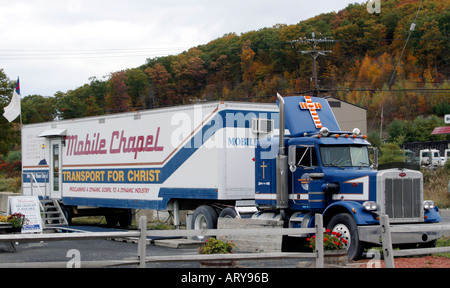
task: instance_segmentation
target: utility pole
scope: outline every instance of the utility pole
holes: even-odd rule
[[[313,61],[312,77],[313,81],[313,90],[314,96],[317,96],[319,90],[318,85],[317,60],[316,60],[320,55],[324,56],[328,53],[332,53],[332,51],[328,50],[317,50],[317,47],[318,43],[331,42],[335,42],[337,41],[328,39],[324,38],[318,39],[315,38],[315,34],[316,33],[312,32],[312,38],[300,38],[302,39],[291,41],[294,43],[311,43],[312,45],[312,50],[306,50],[298,51],[296,50],[297,53],[300,52],[303,54],[308,54],[312,57]]]

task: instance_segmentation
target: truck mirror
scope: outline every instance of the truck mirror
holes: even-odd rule
[[[372,161],[372,168],[377,168],[378,166],[378,148],[376,147],[369,147],[369,149],[373,151],[372,155],[373,159],[371,159]]]
[[[298,148],[294,145],[290,146],[289,145],[288,152],[288,162],[289,168],[291,172],[295,172],[296,170],[296,148]]]

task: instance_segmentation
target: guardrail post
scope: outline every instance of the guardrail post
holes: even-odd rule
[[[386,268],[395,268],[394,259],[394,255],[392,245],[392,241],[390,229],[389,219],[387,215],[382,215],[380,218],[381,232],[382,240],[383,254],[386,266]]]
[[[139,227],[140,235],[138,245],[139,268],[145,268],[146,262],[146,250],[147,242],[146,244],[147,238],[147,217],[142,215],[139,219]]]
[[[316,261],[316,268],[324,268],[324,256],[323,235],[323,218],[321,214],[315,214],[315,218],[316,238],[315,243],[317,256]]]

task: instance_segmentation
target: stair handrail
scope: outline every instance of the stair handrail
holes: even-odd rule
[[[30,175],[30,182],[31,194],[34,195],[34,183],[36,183],[36,185],[38,192],[39,195],[37,195],[42,197],[42,199],[45,199],[46,194],[42,192],[35,176],[33,172],[27,172],[23,174]],[[44,211],[44,208],[41,202],[39,200],[41,211]],[[39,173],[45,174],[46,173],[38,172]],[[46,185],[45,186],[46,188]]]

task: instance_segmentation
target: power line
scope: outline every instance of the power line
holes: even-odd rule
[[[39,59],[91,58],[128,57],[141,56],[164,55],[174,53],[179,53],[193,47],[154,47],[132,48],[112,48],[86,49],[0,49],[0,59],[6,60],[9,59],[26,59],[30,60]],[[367,39],[363,38],[353,39],[345,39],[315,38],[309,39],[304,37],[299,39],[286,42],[263,42],[267,46],[291,45],[294,43],[311,43],[315,44],[320,43],[356,42],[363,41],[385,41],[389,42],[398,41],[406,41],[402,38],[373,38]],[[435,41],[442,40],[449,41],[450,37],[428,38],[412,38],[410,37],[405,40],[412,40]],[[230,45],[218,45],[214,44],[214,47],[240,47],[243,43],[238,43]],[[196,46],[199,48],[208,47],[209,43]],[[252,49],[261,45],[251,43]],[[347,56],[335,56],[338,57],[349,57]]]
[[[158,55],[165,55],[173,53],[180,53],[186,49],[186,47],[157,47],[153,48],[126,48],[122,49],[118,48],[104,49],[91,49],[87,50],[77,49],[21,49],[14,50],[10,49],[0,49],[0,59],[6,60],[11,59],[37,60],[46,59],[68,59],[91,58],[105,58],[128,57],[136,57]]]

